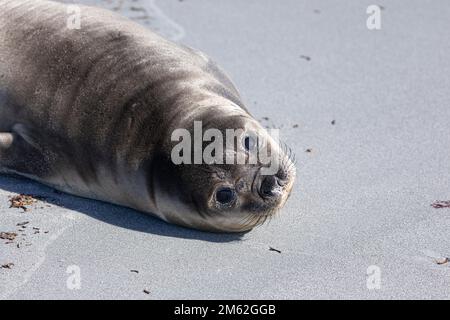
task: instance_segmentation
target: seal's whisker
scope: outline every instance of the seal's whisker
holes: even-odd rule
[[[250,214],[249,214],[245,216],[240,220],[240,222],[243,226],[247,226],[247,223],[252,219],[252,215]]]
[[[296,162],[296,158],[295,154],[291,148],[284,142],[280,141],[279,143],[280,149],[281,149],[283,154],[281,156],[280,154],[281,160],[281,166],[283,167],[287,167],[286,169],[291,170],[290,166],[295,166]]]

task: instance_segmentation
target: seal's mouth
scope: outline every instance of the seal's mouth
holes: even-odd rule
[[[254,174],[251,191],[253,195],[252,199],[243,205],[241,209],[247,214],[242,221],[241,228],[245,231],[263,224],[268,220],[272,219],[276,214],[283,207],[291,192],[295,178],[295,168],[294,159],[286,154],[282,154],[282,158],[280,161],[280,166],[275,174],[267,175],[262,174],[262,166]]]

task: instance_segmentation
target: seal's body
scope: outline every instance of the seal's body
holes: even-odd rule
[[[284,162],[285,167],[271,185],[280,189],[278,194],[265,198],[257,195],[262,182],[255,180],[258,167],[176,165],[171,162],[171,133],[178,128],[192,129],[194,120],[200,120],[210,128],[240,128],[260,132],[264,130],[247,112],[233,84],[207,56],[192,49],[169,42],[145,28],[111,12],[81,5],[81,29],[70,29],[67,24],[70,17],[66,5],[45,0],[0,0],[0,171],[20,174],[73,194],[106,201],[154,214],[165,220],[191,227],[215,231],[241,231],[250,229],[284,204],[292,186],[294,173],[291,163]],[[247,188],[236,188],[236,182],[247,176]],[[223,206],[216,202],[223,199],[233,197],[233,202]],[[217,200],[219,184],[222,192]],[[223,191],[224,185],[233,192]],[[279,150],[281,158],[288,157]],[[251,187],[255,181],[257,190]]]

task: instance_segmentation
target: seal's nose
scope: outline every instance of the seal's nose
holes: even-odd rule
[[[260,186],[260,193],[263,198],[272,198],[280,196],[282,193],[282,189],[276,176],[264,176]]]

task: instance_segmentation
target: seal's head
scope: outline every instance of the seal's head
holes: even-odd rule
[[[224,117],[221,113],[215,115],[210,114],[206,117],[208,121],[196,122],[189,133],[193,139],[182,151],[176,146],[178,142],[173,142],[172,157],[173,166],[164,174],[164,193],[167,198],[163,201],[166,206],[163,210],[164,218],[171,222],[208,231],[231,232],[242,232],[247,231],[273,217],[278,210],[283,207],[292,189],[295,177],[295,169],[293,155],[290,149],[281,144],[253,118],[247,114],[241,114]],[[181,153],[189,163],[180,163],[174,158]],[[195,162],[195,152],[202,154]],[[187,156],[190,150],[194,156]],[[194,132],[200,128],[202,133]]]

